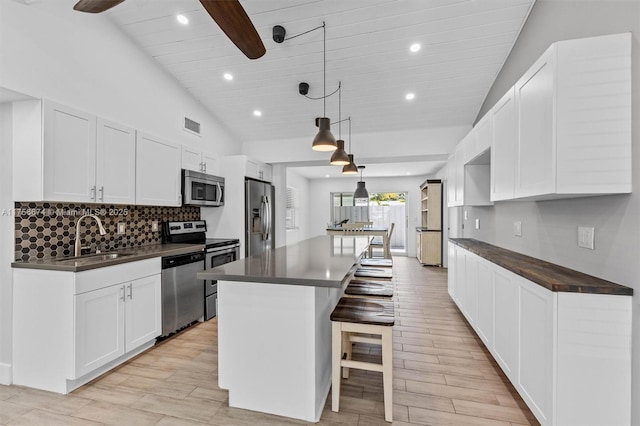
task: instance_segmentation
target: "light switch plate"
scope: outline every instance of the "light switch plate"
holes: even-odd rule
[[[156,232],[160,229],[158,229],[159,224],[158,226],[158,222],[159,221],[156,220],[152,221],[152,232]]]
[[[126,230],[126,223],[124,222],[118,222],[117,227],[117,234],[125,234]]]
[[[515,221],[513,225],[513,231],[515,236],[517,236],[521,237],[522,235],[522,222],[520,221]]]
[[[480,229],[480,220],[481,219],[477,218],[475,220],[475,229]]]
[[[594,250],[594,240],[595,228],[591,227],[586,227],[578,226],[578,247]]]

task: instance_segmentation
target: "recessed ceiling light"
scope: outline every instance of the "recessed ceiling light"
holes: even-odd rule
[[[326,173],[325,178],[329,178],[330,176],[331,175],[327,174]]]
[[[259,110],[254,110],[253,113],[253,115],[257,117],[261,117],[262,116],[262,112]]]
[[[415,43],[410,46],[410,51],[414,53],[419,51],[421,49],[421,45],[419,43]]]
[[[231,81],[232,81],[234,77],[233,76],[233,75],[229,73],[225,73],[223,76],[226,80]]]
[[[408,93],[405,95],[405,99],[408,100],[413,100],[415,98],[415,94],[413,93]]]
[[[406,175],[411,175],[411,172],[406,172]]]
[[[187,25],[189,23],[189,19],[185,16],[181,14],[178,14],[176,17],[177,21],[181,24],[183,25]]]

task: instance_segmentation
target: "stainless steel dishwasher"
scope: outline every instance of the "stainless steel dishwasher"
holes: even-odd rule
[[[162,262],[162,337],[172,333],[195,321],[202,319],[204,315],[204,304],[203,281],[196,278],[196,274],[204,270],[204,260],[205,256],[203,251],[163,257]]]

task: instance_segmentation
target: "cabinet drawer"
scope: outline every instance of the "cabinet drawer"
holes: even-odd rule
[[[137,261],[80,272],[75,274],[75,287],[74,294],[79,294],[110,286],[116,284],[130,281],[147,276],[161,273],[161,257],[154,258]]]

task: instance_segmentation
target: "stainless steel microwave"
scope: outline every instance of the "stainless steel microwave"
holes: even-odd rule
[[[224,206],[225,178],[199,172],[183,169],[182,172],[182,183],[183,205],[189,205],[205,207],[209,206],[213,207]]]

